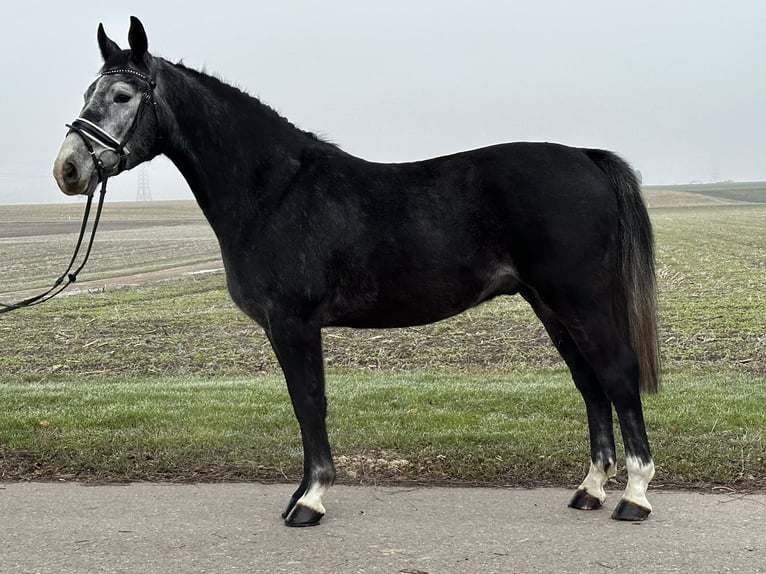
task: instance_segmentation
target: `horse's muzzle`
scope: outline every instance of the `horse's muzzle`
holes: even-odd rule
[[[66,137],[54,162],[53,175],[61,191],[67,195],[91,195],[97,186],[99,177],[98,172],[89,152],[79,136],[70,132]]]

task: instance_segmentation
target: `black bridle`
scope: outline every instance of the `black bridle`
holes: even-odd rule
[[[73,254],[66,269],[48,290],[42,293],[15,303],[0,303],[0,314],[23,308],[27,308],[47,301],[60,293],[77,280],[77,276],[81,272],[89,258],[100,219],[106,192],[108,178],[124,171],[129,152],[127,145],[137,128],[141,117],[148,104],[154,113],[157,130],[159,125],[154,96],[155,79],[131,68],[117,68],[102,72],[101,77],[120,74],[126,74],[137,78],[147,85],[147,90],[142,91],[139,106],[129,127],[120,142],[98,125],[84,118],[79,117],[66,126],[81,138],[95,165],[101,184],[97,208],[85,254],[79,266],[73,272],[86,232],[93,200],[93,193],[88,195],[80,231]],[[93,143],[103,148],[97,154]]]
[[[83,117],[79,117],[66,126],[70,128],[70,133],[74,132],[81,137],[98,170],[100,179],[119,174],[125,169],[125,165],[129,152],[127,144],[139,125],[140,120],[147,105],[153,110],[156,124],[158,125],[157,119],[156,102],[154,98],[154,90],[156,83],[154,79],[132,68],[116,68],[102,72],[101,77],[115,75],[129,75],[139,79],[146,85],[147,90],[141,92],[139,106],[128,129],[120,142],[118,140],[98,125]],[[93,146],[93,141],[103,148],[97,155]]]

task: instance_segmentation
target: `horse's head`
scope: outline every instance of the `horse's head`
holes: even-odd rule
[[[67,195],[92,194],[99,181],[133,167],[157,155],[159,125],[154,94],[153,60],[147,50],[148,44],[145,31],[139,20],[132,17],[128,38],[130,50],[123,50],[105,34],[103,26],[99,25],[97,37],[104,64],[100,75],[85,92],[85,103],[78,118],[68,125],[70,129],[54,163],[53,174],[61,190]]]

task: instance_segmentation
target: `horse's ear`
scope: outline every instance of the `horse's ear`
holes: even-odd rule
[[[102,57],[105,62],[115,54],[121,51],[118,45],[113,41],[107,37],[104,29],[103,24],[99,24],[97,35],[98,43]]]
[[[131,22],[128,35],[128,39],[130,47],[130,58],[133,63],[137,65],[141,65],[145,64],[145,55],[147,54],[148,44],[146,33],[142,24],[138,18],[131,16]]]

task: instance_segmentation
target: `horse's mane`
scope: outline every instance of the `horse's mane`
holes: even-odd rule
[[[261,112],[267,114],[318,142],[337,146],[314,133],[301,129],[268,105],[240,88],[230,84],[221,79],[207,73],[186,66],[183,62],[174,63],[168,62],[172,67],[193,78],[202,85],[231,102],[246,108],[259,108]]]

